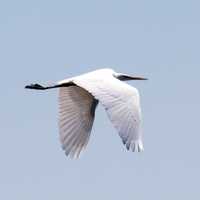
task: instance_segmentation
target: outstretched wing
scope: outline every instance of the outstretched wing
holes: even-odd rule
[[[92,95],[85,90],[77,86],[72,86],[68,87],[61,87],[59,90],[59,125],[60,139],[63,148],[66,154],[72,157],[78,157],[80,153],[84,148],[87,145],[91,131],[95,115],[95,111],[98,101],[94,99]]]
[[[122,140],[128,150],[131,148],[133,152],[134,151],[139,151],[137,152],[143,151],[142,137],[141,130],[141,118],[140,99],[138,91],[134,88],[129,85],[118,80],[111,76],[101,79],[102,78],[97,79],[89,78],[81,79],[81,78],[74,80],[75,84],[85,89],[91,93],[95,98],[99,100],[106,110],[111,121],[115,127],[117,129]]]

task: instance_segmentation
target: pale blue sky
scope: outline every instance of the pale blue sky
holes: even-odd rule
[[[200,94],[199,90],[200,80],[200,22],[199,1],[170,0],[166,1],[150,0],[137,1],[131,0],[116,1],[102,0],[69,1],[63,0],[51,1],[47,0],[21,1],[8,0],[0,2],[0,29],[1,109],[0,118],[1,122],[0,131],[0,199],[17,200],[32,200],[39,199],[58,200],[71,199],[76,200],[83,199],[92,200],[113,199],[117,200],[124,199],[130,200],[135,199],[144,200],[149,199],[160,200],[179,199],[184,200],[200,198],[199,182],[200,178],[200,130],[199,126]],[[95,123],[88,147],[79,160],[72,160],[66,157],[60,146],[58,137],[57,116],[57,90],[44,92],[30,91],[24,90],[24,85],[34,82],[51,82],[92,70],[104,67],[109,67],[121,72],[142,75],[151,80],[143,82],[129,82],[140,90],[144,122],[143,127],[145,152],[141,154],[127,152],[123,146],[119,137],[109,121],[102,107],[98,107]]]

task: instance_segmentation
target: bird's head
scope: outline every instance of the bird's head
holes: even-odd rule
[[[113,69],[109,68],[103,68],[105,69],[101,69],[97,70],[99,74],[99,72],[103,73],[101,74],[105,76],[107,75],[111,75],[118,79],[119,80],[123,81],[136,80],[148,80],[147,78],[136,76],[126,74],[120,73],[115,72]]]

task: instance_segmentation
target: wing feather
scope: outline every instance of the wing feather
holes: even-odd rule
[[[72,86],[68,87],[61,87],[59,91],[59,124],[60,140],[62,144],[62,147],[67,155],[69,155],[72,157],[79,157],[79,155],[86,145],[87,145],[91,131],[94,119],[94,113],[96,108],[97,102],[92,95],[85,90],[77,86]]]
[[[93,95],[97,99],[99,100],[104,107],[111,121],[116,129],[117,129],[122,140],[128,150],[130,149],[133,151],[139,151],[137,152],[143,151],[142,137],[141,128],[141,119],[140,98],[137,89],[125,83],[118,80],[112,76],[101,79],[96,78],[94,79],[90,77],[87,80],[87,77],[81,78],[74,80],[75,84],[83,88]]]

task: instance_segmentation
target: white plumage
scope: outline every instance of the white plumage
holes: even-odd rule
[[[89,138],[93,123],[94,119],[94,115],[91,111],[92,106],[94,101],[93,96],[83,89],[79,87],[75,86],[69,87],[61,87],[59,93],[59,119],[60,139],[62,147],[65,151],[66,155],[71,154],[72,157],[78,157],[81,151],[87,144]]]
[[[137,89],[121,81],[132,80],[146,80],[145,78],[135,77],[124,74],[115,73],[112,69],[101,69],[83,75],[68,79],[63,80],[52,86],[44,87],[38,84],[34,84],[25,87],[31,89],[46,89],[59,87],[59,124],[60,140],[62,144],[62,147],[67,155],[71,155],[71,157],[79,157],[80,152],[86,147],[90,136],[95,115],[95,110],[98,103],[102,104],[106,111],[110,120],[118,132],[123,142],[128,150],[139,152],[143,151],[141,124],[141,119],[140,98]]]

